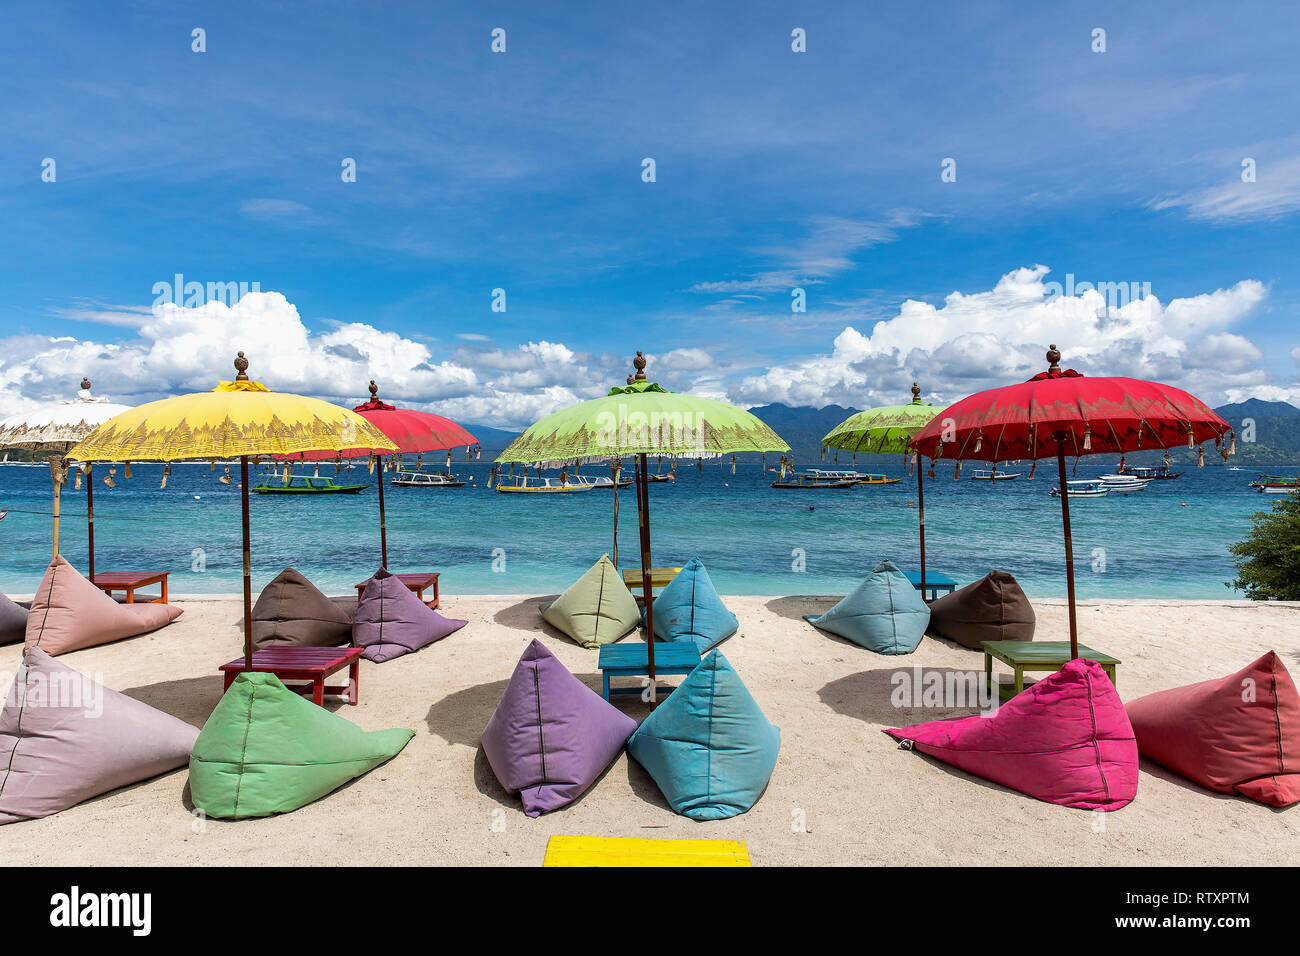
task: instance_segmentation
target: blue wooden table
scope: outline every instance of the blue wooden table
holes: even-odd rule
[[[921,596],[928,601],[936,599],[940,593],[952,593],[956,587],[956,581],[944,574],[927,570],[926,574],[925,591]],[[909,581],[917,590],[921,590],[921,576],[919,572],[905,571],[905,575]]]
[[[602,672],[603,695],[606,700],[610,700],[612,694],[639,694],[644,689],[640,686],[610,689],[611,676],[634,677],[648,676],[648,645],[642,642],[629,642],[602,645],[599,652],[598,665]],[[655,646],[655,665],[656,675],[687,675],[701,662],[699,650],[692,641],[678,642],[657,642]],[[672,691],[667,686],[664,691]]]

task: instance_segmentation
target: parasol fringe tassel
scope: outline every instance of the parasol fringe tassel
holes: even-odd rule
[[[215,472],[216,459],[212,458],[210,461],[210,471]]]
[[[1203,445],[1197,447],[1198,456],[1197,467],[1202,469],[1204,466],[1205,458]]]
[[[1037,464],[1036,459],[1031,465],[1031,469],[1028,475],[1027,480],[1033,480],[1035,476]]]
[[[230,466],[226,465],[224,468],[224,474],[217,480],[224,485],[230,485],[233,479],[230,473]]]
[[[1084,438],[1082,447],[1084,451],[1091,451],[1092,447],[1092,434],[1090,425],[1085,424]]]
[[[124,478],[129,479],[133,477],[131,469],[131,464],[129,460],[124,463]]]
[[[77,467],[74,484],[74,490],[80,490],[82,482],[82,469]]]
[[[961,460],[958,460],[955,466],[954,477],[953,481],[959,480],[961,467]]]
[[[1228,451],[1229,455],[1236,455],[1236,448],[1235,431],[1230,433],[1230,439]]]
[[[104,478],[103,483],[111,489],[116,487],[115,474],[116,476],[116,466],[110,467],[109,475]]]

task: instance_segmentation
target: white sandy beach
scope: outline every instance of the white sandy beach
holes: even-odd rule
[[[191,814],[185,769],[89,801],[49,818],[0,827],[0,865],[136,865],[541,864],[550,834],[743,839],[756,865],[1075,864],[1281,865],[1300,859],[1300,809],[1276,810],[1242,798],[1210,793],[1143,760],[1137,798],[1126,808],[1106,816],[1049,805],[898,748],[881,730],[968,711],[892,708],[890,674],[911,667],[981,669],[983,655],[928,636],[910,657],[885,658],[819,632],[799,618],[830,606],[832,598],[726,598],[742,623],[739,634],[721,646],[783,738],[779,761],[766,794],[747,815],[701,824],[672,813],[648,774],[624,753],[575,805],[533,820],[498,785],[479,747],[479,737],[525,645],[538,635],[571,671],[599,691],[597,652],[578,647],[542,622],[537,608],[546,598],[445,597],[443,613],[470,619],[467,627],[432,647],[381,665],[362,662],[359,706],[328,705],[366,730],[411,727],[417,735],[394,760],[315,803],[281,817],[236,822],[198,821]],[[1084,602],[1079,611],[1081,641],[1121,659],[1117,684],[1125,701],[1155,690],[1228,674],[1273,648],[1300,677],[1300,604],[1153,602]],[[158,633],[65,655],[59,660],[200,727],[222,693],[216,667],[240,653],[239,601],[183,600],[184,617]],[[1039,638],[1065,637],[1065,602],[1037,600]],[[19,663],[21,644],[0,648],[0,670],[11,676]],[[647,710],[635,697],[619,704],[638,718]]]

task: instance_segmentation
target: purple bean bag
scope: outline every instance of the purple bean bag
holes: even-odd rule
[[[571,674],[538,640],[533,640],[524,652],[495,711],[482,734],[482,746],[497,779],[509,793],[520,793],[526,815],[532,817],[563,807],[584,793],[621,751],[637,725],[635,720],[625,715]]]
[[[354,617],[352,629],[354,646],[365,648],[362,657],[374,662],[382,662],[420,649],[443,638],[464,626],[467,620],[445,618],[424,604],[400,579],[382,568],[366,583]]]

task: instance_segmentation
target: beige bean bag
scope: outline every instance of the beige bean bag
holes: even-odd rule
[[[0,715],[0,825],[47,816],[99,795],[186,765],[199,730],[168,714],[111,689],[53,659],[40,648],[28,647]]]
[[[181,615],[183,609],[165,604],[120,604],[88,581],[62,557],[58,556],[50,564],[31,604],[25,632],[25,643],[28,648],[38,647],[52,656],[149,632],[167,625]]]
[[[349,614],[332,601],[299,572],[292,568],[285,568],[260,594],[253,608],[253,637],[256,648],[283,646],[331,646],[350,642],[352,638],[352,620]]]

